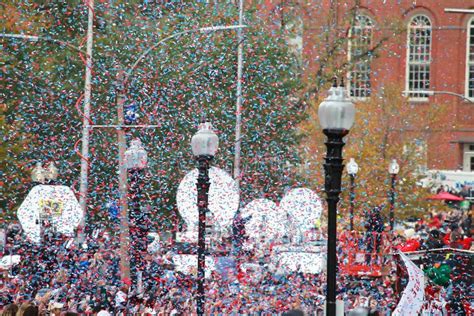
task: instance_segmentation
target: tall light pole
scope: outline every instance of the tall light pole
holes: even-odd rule
[[[130,176],[130,194],[131,198],[130,225],[130,266],[131,273],[132,291],[136,293],[138,286],[138,277],[144,266],[142,258],[146,251],[146,244],[145,239],[147,234],[146,227],[146,221],[145,214],[142,214],[140,208],[140,200],[142,195],[141,188],[142,184],[141,181],[144,169],[147,167],[147,153],[143,147],[141,142],[138,138],[131,141],[131,146],[125,151],[125,164]]]
[[[91,93],[92,61],[93,35],[94,2],[94,0],[87,0],[86,3],[88,7],[88,21],[86,55],[85,79],[84,94],[83,123],[81,146],[81,158],[80,181],[80,192],[79,201],[83,214],[79,228],[79,241],[84,242],[84,235],[87,213],[87,203],[88,181],[89,159],[89,148],[90,128],[91,122],[90,115]]]
[[[328,206],[328,233],[327,256],[327,282],[326,305],[326,315],[331,316],[336,316],[336,289],[337,267],[338,264],[336,251],[337,229],[337,206],[341,189],[341,181],[343,166],[342,150],[344,145],[343,137],[347,135],[354,122],[355,116],[355,107],[348,97],[345,89],[342,85],[338,87],[336,79],[333,86],[329,91],[329,95],[320,105],[318,111],[319,121],[324,133],[327,137],[326,145],[327,149],[327,153],[324,166],[325,174],[325,186],[326,198]]]
[[[240,196],[240,185],[241,173],[240,169],[241,153],[241,125],[242,91],[242,79],[243,57],[243,38],[242,29],[238,29],[237,34],[238,43],[237,64],[237,71],[236,94],[236,124],[235,129],[234,168],[234,172],[233,177],[236,182],[239,194]],[[239,25],[243,25],[243,0],[239,0]]]
[[[390,231],[393,232],[394,226],[394,216],[395,196],[395,187],[397,174],[398,174],[400,169],[396,159],[393,159],[389,165],[389,169],[388,170],[391,176],[391,180],[390,209]]]
[[[350,160],[346,167],[348,173],[350,177],[350,231],[353,231],[354,229],[353,221],[354,217],[354,199],[355,195],[354,190],[355,186],[354,183],[354,179],[359,169],[358,165],[355,161],[354,158],[350,158]]]
[[[471,99],[466,97],[465,95],[457,93],[451,91],[433,90],[418,90],[415,92],[419,93],[424,94],[428,96],[440,95],[449,95],[457,97],[464,100],[466,102],[470,103],[474,103],[474,101]],[[407,96],[410,95],[411,91],[404,91],[402,92],[403,96]]]
[[[197,185],[197,203],[199,215],[198,230],[198,247],[197,251],[198,257],[197,290],[197,313],[199,316],[204,315],[205,309],[204,283],[205,277],[205,255],[206,213],[208,210],[208,196],[210,184],[209,179],[209,165],[215,154],[218,148],[219,141],[217,135],[213,132],[211,123],[203,120],[200,125],[197,133],[192,137],[191,144],[193,154],[198,162],[198,172],[199,170]]]

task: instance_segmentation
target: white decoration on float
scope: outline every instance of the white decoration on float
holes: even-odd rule
[[[209,170],[210,183],[209,192],[209,210],[211,214],[208,214],[208,224],[218,224],[221,230],[231,226],[236,212],[239,206],[239,193],[237,185],[234,179],[226,171],[212,166]],[[180,213],[187,226],[186,232],[181,235],[186,236],[187,241],[193,242],[197,241],[198,219],[197,194],[197,189],[196,185],[198,176],[198,170],[194,169],[187,174],[180,183],[177,192],[177,206]]]
[[[315,223],[321,216],[323,208],[321,200],[317,194],[311,190],[306,188],[296,188],[289,191],[282,199],[279,206],[279,212],[286,212],[289,216],[289,220],[294,223],[296,227],[303,231],[307,231],[315,227]]]
[[[257,199],[252,201],[243,208],[240,214],[242,219],[245,221],[245,231],[250,240],[258,243],[263,239],[266,243],[277,238],[281,238],[286,234],[287,222],[287,218],[286,214],[278,211],[278,207],[274,202],[267,199]]]
[[[17,216],[28,239],[36,243],[40,242],[41,236],[41,224],[42,219],[47,219],[56,231],[68,235],[73,235],[74,229],[78,227],[82,218],[83,214],[82,210],[71,188],[60,185],[36,185],[29,193],[17,211]]]

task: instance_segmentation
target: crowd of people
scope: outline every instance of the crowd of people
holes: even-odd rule
[[[4,315],[176,315],[190,315],[195,313],[196,281],[195,276],[176,271],[171,263],[174,249],[164,247],[157,253],[143,253],[142,281],[138,285],[120,277],[119,239],[111,233],[102,233],[96,238],[89,236],[85,244],[77,245],[72,239],[58,234],[53,231],[45,232],[41,244],[28,243],[18,229],[9,230],[4,255],[14,254],[21,256],[21,262],[7,270],[0,286],[0,304]],[[280,314],[294,310],[299,310],[306,314],[316,315],[323,314],[326,282],[325,274],[310,274],[299,272],[278,273],[267,268],[269,259],[242,254],[235,256],[236,266],[226,271],[214,271],[205,281],[206,314],[212,315],[219,314],[229,315]],[[355,315],[365,309],[367,315],[390,315],[397,303],[401,289],[396,274],[397,267],[395,260],[391,260],[393,246],[404,251],[424,250],[446,248],[470,248],[471,244],[465,216],[454,210],[450,213],[431,214],[427,219],[418,221],[395,238],[391,246],[385,249],[383,239],[373,238],[374,233],[382,233],[385,228],[378,210],[374,209],[367,221],[366,231],[359,240],[367,253],[383,251],[386,256],[382,260],[386,270],[382,277],[369,277],[363,278],[339,273],[338,299],[343,300],[346,313]],[[451,253],[451,259],[443,253],[428,258],[422,264],[426,266],[435,264],[439,261],[451,265],[453,277],[449,284],[441,286],[430,282],[427,289],[430,300],[429,309],[437,305],[440,309],[467,311],[466,300],[459,302],[455,298],[468,298],[473,289],[469,255],[461,260]],[[244,271],[239,268],[240,262],[255,261],[257,268]],[[338,249],[340,261],[344,260],[345,253],[351,251],[341,242]],[[412,244],[411,240],[417,241],[416,248],[405,249]],[[370,258],[364,263],[370,266]]]
[[[471,315],[474,311],[474,303],[472,296],[474,289],[472,278],[473,247],[471,233],[471,220],[468,213],[454,208],[447,212],[429,213],[426,219],[415,221],[412,226],[396,237],[393,243],[394,247],[404,252],[416,252],[423,254],[417,263],[431,279],[427,285],[425,293],[426,309],[430,311],[429,315]],[[443,266],[449,271],[443,283],[437,280],[441,280]],[[430,269],[435,272],[427,273]]]
[[[137,289],[131,286],[130,280],[119,278],[119,259],[117,255],[118,243],[113,237],[108,240],[102,239],[87,248],[78,247],[70,241],[54,234],[45,234],[43,244],[24,243],[20,235],[16,234],[7,246],[7,252],[21,255],[21,262],[10,269],[1,286],[2,299],[1,304],[6,314],[8,310],[14,310],[14,306],[25,309],[28,305],[28,311],[43,314],[52,314],[57,311],[81,314],[99,315],[140,314],[184,315],[193,314],[195,310],[196,282],[194,276],[175,271],[167,259],[165,254],[145,255],[146,266],[143,272],[143,290],[138,293]],[[251,314],[259,312],[281,313],[294,308],[301,308],[309,312],[321,309],[324,298],[323,287],[324,281],[323,276],[294,273],[283,275],[275,275],[269,272],[262,274],[257,278],[249,277],[257,274],[239,275],[231,271],[224,274],[214,271],[206,283],[206,314]]]
[[[196,281],[194,276],[175,271],[169,260],[170,253],[146,254],[144,258],[146,263],[143,273],[143,283],[141,291],[131,285],[130,280],[120,279],[118,250],[118,241],[112,237],[91,242],[87,248],[78,247],[67,238],[51,233],[46,233],[42,244],[26,243],[18,233],[10,236],[6,252],[21,255],[21,262],[10,269],[1,286],[2,299],[1,303],[5,313],[16,308],[27,311],[24,315],[67,313],[98,315],[140,314],[149,315],[186,315],[195,313]],[[220,314],[233,315],[266,313],[280,314],[294,309],[298,309],[308,314],[322,313],[324,306],[325,274],[306,274],[299,272],[291,272],[283,274],[272,273],[265,268],[267,262],[260,260],[255,271],[247,269],[245,273],[235,269],[222,273],[214,270],[206,282],[206,314]],[[358,279],[343,281],[347,286],[341,289],[340,298],[347,301],[347,309],[363,303],[359,297],[359,290],[365,286],[367,293],[374,292],[371,298],[381,300],[392,296],[375,293],[371,288],[378,279],[366,284]],[[382,284],[377,284],[377,288],[381,288]]]

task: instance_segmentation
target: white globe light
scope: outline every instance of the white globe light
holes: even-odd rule
[[[218,148],[219,141],[217,136],[214,132],[212,128],[212,124],[209,122],[204,122],[199,125],[199,129],[197,133],[192,137],[191,144],[194,157],[195,156],[214,156]]]
[[[33,169],[31,177],[33,182],[43,183],[45,182],[46,172],[46,171],[42,166],[41,162],[37,162],[35,168]]]
[[[234,216],[239,206],[239,193],[237,185],[234,179],[225,171],[212,166],[209,170],[210,183],[209,194],[209,209],[211,213],[211,217],[219,224],[218,226],[223,229],[232,225]],[[197,241],[198,219],[197,194],[197,189],[196,184],[199,170],[195,169],[186,174],[180,184],[177,191],[177,206],[180,213],[188,228],[185,235],[189,236],[190,241]]]
[[[158,233],[154,232],[150,232],[149,234],[148,232],[148,237],[154,238],[153,239],[153,241],[147,246],[147,250],[148,252],[153,254],[158,252],[161,248],[160,241],[160,237]]]
[[[358,165],[355,161],[354,158],[350,158],[350,160],[346,167],[347,169],[348,174],[353,175],[353,176],[357,174],[359,169]]]
[[[340,129],[349,130],[353,125],[355,118],[355,107],[349,98],[344,87],[333,87],[330,88],[328,97],[320,104],[318,111],[318,115],[322,129]]]
[[[397,159],[393,159],[390,164],[389,167],[389,173],[392,175],[397,175],[399,172],[400,168],[396,160]]]
[[[125,155],[125,165],[127,169],[142,169],[146,168],[147,164],[147,153],[143,147],[141,140],[137,138],[132,140],[130,147],[126,150]]]
[[[295,227],[299,228],[301,235],[315,227],[315,223],[320,218],[323,209],[321,200],[317,194],[311,190],[306,188],[296,188],[289,191],[282,199],[279,206],[280,213],[288,213],[290,222],[294,222]]]

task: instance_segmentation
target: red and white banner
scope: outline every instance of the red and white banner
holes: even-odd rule
[[[423,271],[414,264],[406,255],[399,251],[399,254],[404,264],[407,269],[409,280],[407,285],[402,294],[402,296],[397,306],[392,315],[395,316],[399,316],[420,315],[423,305],[425,288],[424,275]]]

